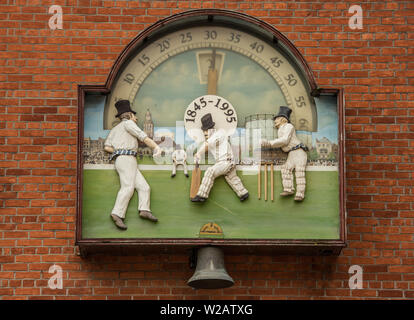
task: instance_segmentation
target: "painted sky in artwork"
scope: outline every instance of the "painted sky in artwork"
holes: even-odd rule
[[[318,126],[318,131],[312,133],[313,143],[317,139],[328,138],[331,142],[338,143],[338,131],[337,127],[338,123],[338,115],[336,109],[336,97],[324,96],[316,99],[315,100],[317,106]],[[89,137],[94,140],[98,139],[99,137],[106,138],[109,133],[109,130],[103,130],[103,118],[105,97],[101,96],[90,96],[86,98],[84,118],[85,118],[84,131],[84,138]],[[155,132],[159,134],[163,132],[172,132],[177,141],[175,142],[182,144],[185,139],[185,144],[191,143],[191,139],[185,133],[181,123],[178,127],[155,127]],[[238,127],[238,134],[243,137],[244,134],[244,129]]]
[[[96,140],[100,137],[102,138],[106,138],[110,130],[103,130],[103,120],[104,112],[105,96],[90,95],[85,97],[84,120],[84,137],[93,139],[91,140]]]
[[[200,84],[198,73],[196,54],[194,50],[177,55],[166,61],[159,66],[150,74],[137,94],[135,101],[135,111],[137,111],[138,125],[142,128],[146,110],[150,109],[156,131],[163,127],[178,136],[183,136],[179,132],[175,132],[176,121],[183,121],[185,110],[190,102],[199,96],[207,94],[207,84]],[[222,50],[225,54],[223,69],[218,85],[218,90],[217,94],[224,97],[231,102],[236,110],[238,118],[238,127],[244,127],[245,117],[252,114],[268,113],[273,114],[277,113],[278,106],[287,104],[280,89],[274,80],[260,65],[242,55],[230,51]],[[336,97],[322,96],[315,99],[318,119],[318,131],[312,133],[313,143],[317,139],[327,138],[331,141],[337,143],[338,139],[338,117],[336,107]],[[103,130],[103,120],[105,96],[87,96],[85,106],[85,117],[84,136],[94,139],[101,137],[106,138],[110,130]],[[241,135],[243,130],[239,129]]]
[[[312,136],[314,143],[316,139],[320,140],[324,137],[328,138],[331,142],[338,143],[338,118],[336,98],[335,96],[322,96],[319,98],[315,98],[317,108],[318,124],[318,131],[312,133]]]
[[[143,119],[148,108],[151,112],[155,126],[169,127],[174,126],[177,120],[183,120],[186,108],[195,98],[207,94],[207,84],[200,84],[198,73],[196,51],[190,51],[178,55],[166,61],[154,70],[148,77],[136,96],[134,103],[139,121]],[[283,94],[275,81],[261,66],[244,56],[230,51],[222,50],[225,54],[223,70],[218,83],[217,95],[222,96],[232,103],[237,112],[239,128],[244,126],[244,120],[246,116],[259,113],[277,113],[278,106],[286,104]]]

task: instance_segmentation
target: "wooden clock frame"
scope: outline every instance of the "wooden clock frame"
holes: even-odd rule
[[[272,26],[262,21],[250,16],[232,11],[215,9],[202,9],[179,13],[159,21],[143,31],[126,46],[114,64],[104,85],[78,85],[78,118],[77,163],[77,193],[76,234],[75,245],[79,246],[81,255],[85,257],[88,253],[105,252],[115,252],[120,253],[137,252],[185,252],[199,246],[213,245],[222,247],[226,253],[285,254],[328,255],[337,255],[346,245],[346,227],[345,194],[344,141],[345,137],[344,130],[344,101],[342,89],[330,88],[319,88],[316,83],[311,70],[301,53],[287,38]],[[209,20],[213,20],[215,16],[222,16],[241,20],[262,29],[273,36],[274,42],[281,42],[289,49],[299,63],[311,91],[311,96],[332,95],[337,97],[339,157],[338,161],[339,181],[339,239],[332,240],[318,239],[227,239],[193,238],[114,238],[82,239],[82,202],[83,162],[82,157],[84,133],[84,107],[86,94],[108,95],[119,71],[132,52],[152,34],[161,30],[185,18],[198,17],[205,17]]]

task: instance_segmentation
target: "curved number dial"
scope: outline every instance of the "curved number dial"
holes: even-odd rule
[[[155,70],[164,62],[188,51],[195,51],[194,60],[197,60],[197,77],[202,85],[209,81],[209,87],[214,86],[207,93],[212,94],[221,94],[220,87],[223,81],[222,76],[229,64],[226,54],[233,52],[248,58],[251,62],[260,66],[275,82],[280,91],[286,105],[293,110],[291,121],[298,130],[309,131],[317,131],[315,104],[307,89],[299,72],[286,56],[278,49],[257,37],[249,33],[222,26],[202,26],[182,29],[168,34],[147,45],[136,53],[123,70],[114,84],[105,106],[104,128],[108,130],[112,127],[116,110],[114,106],[115,102],[120,99],[129,99],[134,110],[134,100],[148,77]],[[275,104],[272,113],[276,114],[279,106]],[[214,74],[208,70],[215,70]]]

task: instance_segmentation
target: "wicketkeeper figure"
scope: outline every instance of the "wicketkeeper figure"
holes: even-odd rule
[[[173,167],[171,177],[175,177],[176,175],[176,169],[178,165],[182,165],[184,170],[184,174],[187,178],[189,177],[187,167],[186,158],[187,160],[187,155],[186,151],[182,149],[180,145],[176,145],[176,149],[172,154]]]
[[[208,151],[210,151],[215,159],[215,164],[209,167],[205,172],[197,194],[191,201],[196,202],[204,202],[208,197],[214,182],[215,178],[224,175],[225,179],[230,186],[240,199],[242,201],[248,198],[249,194],[247,189],[244,186],[241,180],[237,175],[235,162],[231,146],[228,141],[228,137],[225,131],[221,129],[218,130],[214,129],[215,124],[210,113],[208,113],[201,118],[202,126],[201,128],[204,134],[206,140],[203,144],[200,149],[195,155],[195,160],[198,164],[202,156]]]
[[[136,157],[138,148],[138,140],[143,142],[154,151],[154,156],[160,155],[162,151],[160,147],[141,130],[137,125],[136,113],[131,109],[129,100],[121,100],[115,103],[118,112],[116,116],[122,121],[111,130],[105,142],[104,150],[112,154],[111,159],[116,158],[115,163],[115,167],[119,175],[120,181],[120,189],[117,195],[115,203],[111,213],[111,217],[118,228],[125,230],[128,229],[123,220],[124,220],[127,208],[130,200],[134,193],[135,188],[138,193],[138,205],[139,217],[148,219],[154,222],[159,221],[156,217],[152,215],[150,208],[150,187],[138,168]]]
[[[278,129],[278,138],[271,141],[264,139],[261,140],[262,147],[271,147],[275,148],[280,147],[283,151],[288,153],[287,161],[281,168],[283,191],[279,196],[289,196],[294,194],[293,175],[293,170],[295,170],[296,180],[296,194],[294,200],[297,201],[303,201],[305,196],[306,181],[305,176],[305,172],[307,161],[307,153],[308,149],[297,137],[295,128],[290,122],[290,115],[292,111],[289,107],[284,106],[280,106],[279,113],[273,118],[275,127]]]

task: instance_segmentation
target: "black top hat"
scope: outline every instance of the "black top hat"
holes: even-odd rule
[[[279,113],[275,116],[273,118],[274,121],[277,117],[283,117],[290,121],[290,115],[292,111],[293,110],[286,106],[280,106]]]
[[[117,108],[118,114],[114,117],[118,117],[122,114],[127,112],[131,112],[134,114],[136,114],[136,112],[131,109],[130,105],[130,101],[128,100],[120,100],[115,103],[116,110]]]
[[[201,119],[202,127],[200,128],[204,131],[205,131],[214,127],[215,126],[215,122],[214,124],[211,113],[207,113],[209,114],[205,114]]]

